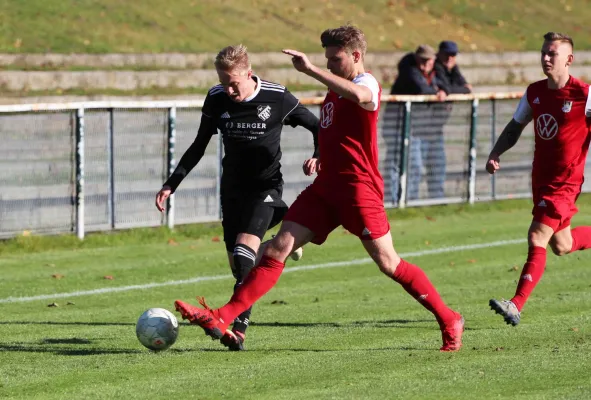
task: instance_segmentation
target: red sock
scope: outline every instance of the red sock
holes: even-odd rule
[[[260,298],[268,292],[277,282],[284,268],[285,264],[274,259],[264,255],[257,266],[252,269],[226,305],[217,310],[217,313],[222,320],[226,322],[231,322],[239,315],[250,307]]]
[[[572,238],[572,245],[571,252],[588,249],[591,248],[591,226],[581,226],[571,230]]]
[[[414,298],[426,308],[434,314],[440,325],[449,323],[455,320],[458,316],[455,312],[445,305],[439,294],[426,275],[419,267],[404,260],[401,260],[394,273],[393,279],[397,282]]]
[[[529,248],[527,261],[524,266],[517,288],[515,296],[511,300],[516,306],[520,312],[525,303],[542,276],[544,272],[546,264],[546,257],[547,253],[545,248],[534,246]]]

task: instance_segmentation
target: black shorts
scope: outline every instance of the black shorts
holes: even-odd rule
[[[282,187],[262,191],[255,191],[251,192],[227,190],[223,191],[221,196],[222,214],[222,223],[224,234],[224,239],[227,251],[232,252],[234,248],[238,234],[243,233],[253,234],[262,240],[267,230],[275,226],[280,223],[287,212],[288,207],[282,199]]]

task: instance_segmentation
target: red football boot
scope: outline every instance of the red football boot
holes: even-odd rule
[[[179,300],[175,301],[175,308],[181,315],[183,319],[187,319],[192,324],[198,325],[203,328],[206,334],[214,339],[221,339],[227,329],[228,325],[221,319],[215,313],[206,303],[204,297],[197,297],[199,303],[205,308],[200,308]]]
[[[439,351],[453,352],[451,351],[459,351],[462,345],[462,336],[464,329],[464,318],[459,314],[457,314],[457,317],[454,321],[447,325],[441,326],[443,344]]]

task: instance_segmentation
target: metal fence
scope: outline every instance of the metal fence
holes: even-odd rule
[[[222,150],[220,136],[212,139],[202,160],[183,182],[171,200],[166,214],[159,213],[154,206],[155,195],[181,156],[193,141],[200,123],[202,101],[176,102],[101,102],[0,106],[0,237],[10,237],[28,232],[37,234],[74,232],[82,239],[86,232],[138,227],[180,224],[219,220],[221,216],[219,197]],[[520,93],[479,95],[453,95],[453,102],[429,103],[434,98],[427,96],[385,96],[382,106],[379,129],[380,168],[386,185],[385,207],[395,207],[477,201],[529,196],[530,191],[530,172],[533,149],[533,131],[529,126],[515,147],[503,157],[502,169],[492,178],[483,170],[486,158],[502,127],[512,118]],[[285,182],[284,197],[288,205],[314,179],[303,175],[300,164],[312,154],[312,136],[302,128],[285,127],[282,139],[282,169]],[[317,116],[322,99],[301,99]]]

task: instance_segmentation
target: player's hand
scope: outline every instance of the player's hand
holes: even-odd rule
[[[157,193],[155,201],[156,208],[161,212],[163,212],[166,199],[170,197],[172,191],[170,187],[168,186],[163,186],[161,190]]]
[[[499,168],[500,170],[499,156],[495,154],[491,154],[488,159],[488,160],[486,164],[486,169],[489,174],[494,174]]]
[[[303,165],[303,171],[305,175],[310,176],[319,171],[320,171],[320,160],[317,158],[310,158],[305,161]]]
[[[288,55],[292,56],[292,62],[296,70],[300,71],[305,73],[311,71],[314,66],[312,64],[304,53],[294,50],[289,49],[285,49],[281,51]]]

